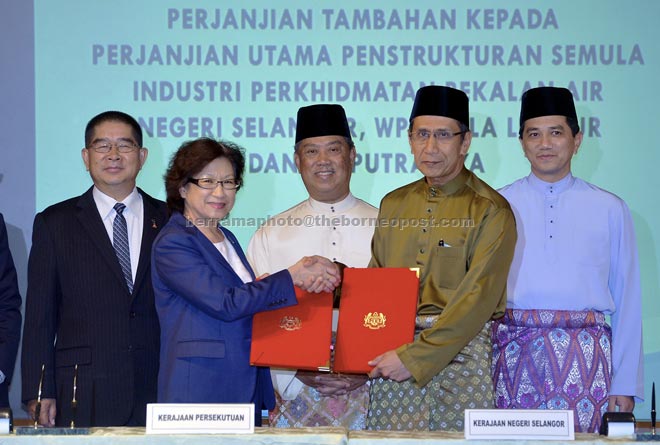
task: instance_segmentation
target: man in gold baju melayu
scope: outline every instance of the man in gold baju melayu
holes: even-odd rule
[[[378,226],[373,237],[371,267],[420,267],[419,298],[414,341],[376,357],[370,362],[372,382],[367,428],[380,430],[463,430],[464,410],[491,408],[493,390],[490,372],[492,350],[489,336],[490,320],[502,316],[506,305],[506,281],[516,242],[515,220],[507,201],[493,189],[464,167],[464,161],[471,142],[468,99],[463,91],[441,86],[426,86],[417,92],[410,119],[409,142],[416,165],[424,177],[387,194],[381,202]]]

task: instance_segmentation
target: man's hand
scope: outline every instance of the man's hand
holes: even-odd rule
[[[328,373],[320,373],[308,371],[298,371],[296,377],[302,381],[305,385],[315,388],[322,396],[337,396],[344,395],[365,384],[368,379],[366,375],[351,375]]]
[[[409,379],[412,375],[401,361],[394,350],[390,350],[368,362],[368,365],[374,367],[369,374],[370,379],[380,377],[387,378],[399,382]]]
[[[314,255],[309,257],[304,257],[288,269],[292,277],[294,284],[306,291],[315,293],[326,292],[331,292],[340,282],[340,273],[338,267],[332,262],[324,257]]]
[[[38,420],[39,425],[46,427],[51,427],[55,426],[56,410],[56,399],[44,398],[41,401],[40,415],[39,419],[35,419],[35,411],[37,403],[36,399],[29,401],[27,405],[27,410],[30,416],[34,420]]]
[[[632,412],[634,408],[635,404],[633,396],[624,396],[610,395],[608,401],[608,411],[612,412],[616,411],[623,412]]]

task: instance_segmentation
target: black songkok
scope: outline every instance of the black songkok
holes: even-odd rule
[[[417,92],[410,117],[410,123],[415,117],[424,115],[441,116],[451,118],[463,124],[469,128],[469,101],[467,96],[463,91],[449,87],[432,85],[420,88]]]
[[[528,90],[523,94],[520,115],[520,126],[523,127],[525,121],[537,117],[556,115],[568,117],[577,120],[577,116],[572,94],[569,89],[558,87],[539,87]]]
[[[352,140],[345,112],[342,106],[335,104],[318,104],[300,108],[297,113],[296,134],[295,142],[297,143],[304,139],[313,137],[324,136],[341,136],[346,137]]]

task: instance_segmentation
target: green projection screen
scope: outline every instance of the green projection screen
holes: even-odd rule
[[[351,186],[353,193],[377,206],[385,192],[419,178],[407,144],[406,127],[416,89],[427,84],[451,85],[469,94],[474,138],[465,165],[496,188],[527,174],[530,169],[517,140],[519,101],[526,88],[544,85],[566,86],[573,92],[585,139],[573,165],[573,173],[624,198],[630,207],[635,221],[642,269],[647,393],[659,368],[658,259],[660,213],[653,193],[660,188],[657,141],[653,132],[660,121],[656,83],[660,73],[657,19],[660,15],[660,1],[485,1],[363,1],[306,2],[293,0],[237,2],[161,0],[94,2],[75,0],[60,2],[35,0],[36,140],[36,210],[83,192],[91,183],[80,157],[84,126],[91,116],[108,109],[124,110],[140,120],[150,154],[137,184],[157,197],[164,198],[163,175],[171,155],[183,141],[203,136],[232,140],[247,148],[247,174],[228,224],[245,248],[258,223],[307,197],[293,161],[296,110],[301,106],[317,103],[340,103],[347,111],[359,155]],[[637,406],[637,417],[648,418],[648,401]]]

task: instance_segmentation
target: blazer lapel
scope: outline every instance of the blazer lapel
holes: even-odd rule
[[[157,234],[166,222],[166,216],[163,210],[159,209],[158,202],[138,188],[138,192],[141,194],[143,202],[143,224],[140,253],[134,286],[133,293],[137,294],[150,268],[151,260],[151,247]]]
[[[199,230],[193,226],[187,226],[185,217],[179,213],[174,213],[171,218],[185,230],[194,235],[200,245],[206,252],[211,257],[217,260],[210,265],[217,270],[219,274],[225,275],[229,274],[237,285],[243,282],[224,257],[207,237]],[[242,261],[246,266],[254,281],[254,274],[243,254],[239,246],[237,250]],[[221,228],[223,233],[236,249],[238,243],[233,235],[226,230]]]
[[[118,280],[126,290],[127,294],[128,291],[118,259],[95,203],[92,193],[92,187],[80,197],[77,206],[77,212],[76,216],[92,241],[96,246],[100,255],[108,264],[109,269],[113,272]]]
[[[207,254],[216,259],[216,261],[211,263],[212,267],[217,268],[219,274],[225,275],[229,274],[237,284],[242,282],[242,281],[225,258],[205,235],[195,227],[193,226],[185,228],[194,232],[195,236],[202,248],[206,250]],[[185,225],[185,217],[178,215],[181,219],[180,223]]]
[[[253,281],[256,279],[254,272],[245,255],[237,240],[233,234],[227,230],[221,227],[221,229],[226,238],[232,245],[234,249],[237,253],[243,264],[250,274]]]
[[[199,230],[195,229],[196,235],[199,241],[202,246],[207,252],[209,254],[217,259],[217,262],[211,263],[223,268],[223,269],[237,280],[241,281],[239,277],[225,258],[218,250],[208,238]]]

